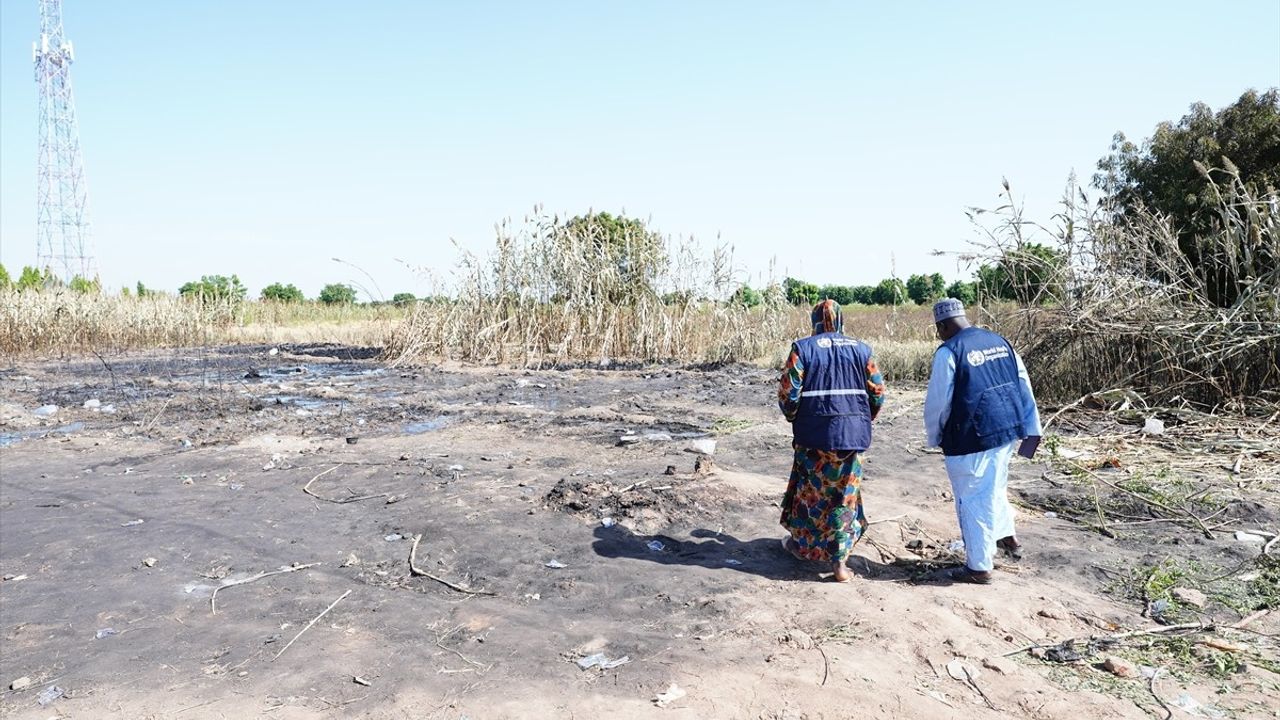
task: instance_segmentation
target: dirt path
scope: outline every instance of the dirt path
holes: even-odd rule
[[[392,371],[346,349],[300,348],[278,355],[252,348],[86,362],[30,364],[0,374],[0,573],[0,670],[5,688],[19,676],[32,679],[30,688],[0,695],[0,716],[19,718],[883,718],[1163,718],[1144,679],[1121,680],[1098,668],[1072,672],[1012,650],[1150,624],[1139,607],[1101,593],[1109,578],[1095,567],[1137,564],[1145,550],[1033,512],[1018,518],[1029,558],[988,588],[914,584],[914,569],[893,564],[916,539],[929,557],[958,536],[941,460],[923,449],[919,389],[894,388],[867,461],[866,499],[872,530],[851,564],[859,578],[837,586],[779,551],[777,516],[789,462],[789,429],[773,407],[773,373],[751,368],[515,371],[453,367]],[[1224,696],[1197,678],[1159,678],[1154,689],[1171,706],[1185,693],[1224,717],[1276,717],[1275,676],[1255,667]],[[318,565],[219,590],[213,615],[209,595],[222,584],[294,564]],[[459,587],[495,594],[468,594],[409,572],[411,540],[421,533],[417,567]],[[609,669],[580,669],[576,662],[595,653],[629,661]],[[694,441],[715,441],[714,463],[695,469]],[[1043,469],[1020,462],[1014,484],[1035,485]],[[55,684],[66,696],[42,707],[36,695]],[[674,685],[685,694],[662,708],[654,699]],[[61,406],[51,418],[36,418],[31,410],[47,403]],[[93,398],[116,412],[82,407]]]

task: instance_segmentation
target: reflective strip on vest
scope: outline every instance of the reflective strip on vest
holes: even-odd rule
[[[827,390],[809,391],[802,388],[801,393],[801,397],[814,397],[844,395],[867,395],[867,391],[862,389],[843,389]]]

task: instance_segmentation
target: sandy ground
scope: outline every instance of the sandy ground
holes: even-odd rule
[[[1001,569],[992,587],[922,584],[909,546],[940,563],[958,533],[940,457],[923,449],[920,388],[894,387],[867,458],[864,495],[872,527],[851,564],[858,578],[841,586],[781,552],[777,509],[789,467],[789,428],[775,410],[773,372],[743,367],[700,370],[663,367],[526,371],[455,367],[388,369],[357,348],[293,347],[273,356],[262,346],[15,365],[0,373],[0,679],[30,678],[30,687],[0,693],[0,716],[17,718],[849,718],[1082,719],[1166,717],[1143,678],[1121,679],[1088,662],[1066,667],[1016,651],[1029,645],[1152,626],[1139,605],[1103,591],[1112,579],[1100,568],[1137,566],[1161,548],[1225,564],[1247,556],[1239,543],[1190,539],[1157,523],[1164,535],[1117,540],[1025,508],[1018,519],[1028,558]],[[1221,683],[1194,676],[1159,676],[1154,688],[1175,717],[1280,717],[1276,675],[1251,666],[1223,692]],[[1025,493],[1044,485],[1042,466],[1019,460],[1012,484]],[[597,652],[625,664],[582,670],[576,662]],[[410,549],[418,534],[417,567],[466,591],[409,572]],[[235,586],[227,583],[297,564],[315,565]],[[716,442],[712,463],[689,451],[699,439]],[[36,696],[55,685],[65,695],[42,707]],[[661,706],[655,699],[674,687],[681,697]],[[32,413],[46,403],[61,408],[49,418]],[[1253,627],[1276,633],[1272,615]]]

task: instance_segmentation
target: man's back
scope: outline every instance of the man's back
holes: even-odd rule
[[[955,357],[955,376],[949,416],[943,434],[942,447],[946,455],[961,455],[984,451],[1018,439],[1021,435],[1023,398],[1016,357],[1009,343],[997,333],[975,327],[969,327],[960,331],[944,343],[943,347]]]

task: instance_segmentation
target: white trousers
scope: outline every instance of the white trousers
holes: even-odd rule
[[[966,552],[966,564],[973,571],[989,571],[993,569],[997,540],[1014,534],[1014,511],[1008,500],[1007,490],[1009,465],[1019,442],[1015,441],[1007,445],[968,455],[945,457],[945,464],[952,487],[958,519]]]

